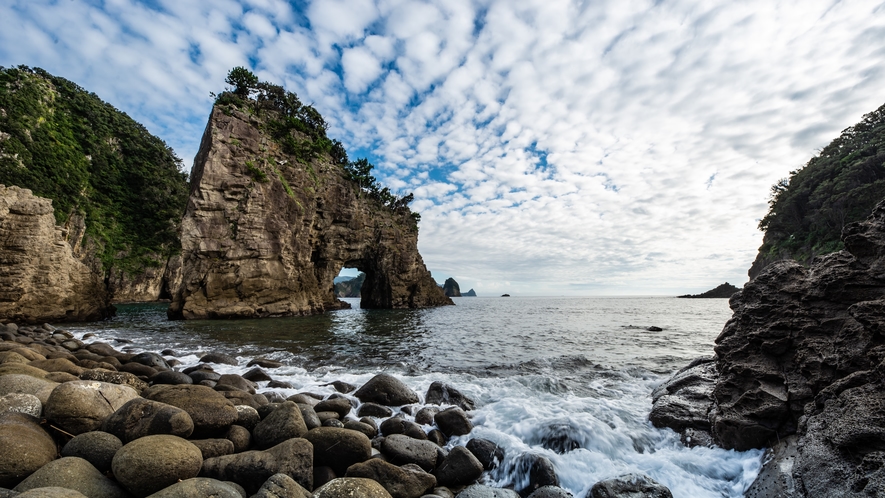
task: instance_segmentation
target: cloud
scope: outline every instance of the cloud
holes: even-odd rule
[[[885,18],[873,3],[816,0],[779,2],[603,0],[313,0],[300,5],[278,0],[179,2],[13,0],[0,6],[0,65],[36,65],[77,82],[133,116],[172,145],[190,163],[211,105],[208,93],[222,89],[225,72],[235,65],[252,66],[262,79],[280,82],[317,107],[331,124],[330,135],[342,140],[354,156],[371,155],[382,181],[399,190],[416,192],[415,208],[422,213],[420,249],[436,278],[454,275],[464,287],[490,296],[518,288],[521,293],[680,293],[702,291],[726,280],[740,284],[762,238],[755,225],[765,212],[768,186],[803,164],[839,132],[882,104],[885,75]]]

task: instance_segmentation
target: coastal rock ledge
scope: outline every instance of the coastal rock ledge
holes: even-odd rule
[[[100,277],[72,254],[72,248],[64,238],[61,227],[56,226],[51,200],[35,196],[30,189],[0,185],[0,280],[3,284],[0,290],[0,316],[6,321],[31,323],[81,321],[102,319],[114,313],[110,298]]]
[[[263,119],[233,106],[216,106],[211,114],[191,176],[190,195],[182,222],[182,281],[173,294],[168,316],[174,319],[239,318],[313,314],[350,306],[335,297],[332,282],[343,267],[356,268],[366,275],[361,294],[362,308],[417,308],[453,304],[438,287],[425,266],[417,248],[418,226],[408,210],[391,210],[361,190],[326,153],[308,159],[286,153],[280,143],[270,137]]]
[[[733,450],[772,447],[766,466],[747,496],[828,497],[885,496],[885,297],[885,201],[877,206],[867,220],[847,225],[841,234],[846,250],[816,258],[808,268],[792,261],[779,261],[769,266],[729,300],[734,313],[715,342],[716,361],[695,363],[656,390],[651,418],[655,425],[669,427],[700,440],[711,437],[714,443]]]

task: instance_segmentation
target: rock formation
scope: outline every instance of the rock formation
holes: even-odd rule
[[[443,291],[446,296],[451,297],[461,297],[461,294],[459,284],[454,279],[450,277],[445,282],[443,286]]]
[[[683,298],[729,298],[739,290],[736,286],[726,282],[704,293],[693,295],[682,295],[676,297]]]
[[[261,119],[236,107],[215,107],[210,117],[191,175],[190,195],[182,224],[182,283],[173,293],[169,314],[170,318],[240,318],[312,314],[347,306],[333,295],[333,279],[343,267],[356,268],[367,275],[361,291],[362,308],[413,308],[451,304],[427,271],[417,248],[417,225],[408,210],[392,210],[369,196],[324,154],[308,160],[285,153],[283,147],[269,136]]]
[[[465,293],[462,294],[462,297],[477,297],[477,295],[474,289],[471,288],[470,290]]]
[[[64,239],[61,227],[56,227],[51,200],[34,196],[30,190],[0,185],[0,281],[4,282],[0,294],[0,315],[3,319],[29,323],[97,320],[112,315],[113,309],[100,276],[74,257],[71,246]]]
[[[773,262],[729,301],[734,313],[717,339],[715,370],[707,363],[700,363],[680,373],[656,392],[651,420],[657,425],[711,434],[715,444],[740,450],[777,445],[774,461],[763,474],[765,482],[757,483],[758,496],[871,496],[885,492],[885,362],[885,205],[881,202],[866,221],[846,225],[842,237],[846,250],[816,258],[808,269],[793,261]],[[790,491],[782,486],[776,490],[772,480],[795,484]],[[771,465],[782,470],[772,472]]]

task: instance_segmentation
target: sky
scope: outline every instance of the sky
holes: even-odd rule
[[[437,281],[454,276],[463,291],[474,288],[479,295],[665,295],[703,292],[725,281],[741,286],[763,237],[756,224],[766,212],[770,185],[802,166],[841,131],[885,103],[885,1],[665,0],[211,0],[1,0],[0,5],[0,66],[36,66],[73,81],[135,118],[174,149],[189,170],[213,102],[209,93],[224,91],[226,73],[235,66],[247,66],[263,80],[281,84],[315,106],[330,124],[328,136],[342,140],[351,158],[368,157],[376,166],[375,176],[398,193],[415,193],[412,209],[421,213],[419,250]]]

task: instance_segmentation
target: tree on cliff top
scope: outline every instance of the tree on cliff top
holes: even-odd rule
[[[795,171],[772,186],[768,212],[758,226],[766,234],[756,262],[768,262],[789,258],[808,263],[815,256],[843,249],[840,238],[843,227],[848,223],[865,219],[877,202],[885,198],[885,104],[878,109],[864,116],[860,122],[845,130],[802,168]],[[757,273],[763,265],[754,263],[754,269]]]

